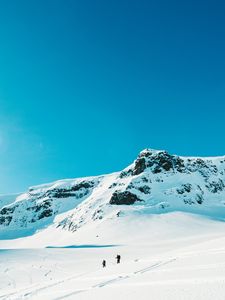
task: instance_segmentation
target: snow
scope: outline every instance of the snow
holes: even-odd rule
[[[120,223],[110,220],[95,228],[84,228],[82,233],[63,232],[63,229],[48,228],[30,237],[9,241],[1,241],[0,262],[0,299],[79,299],[92,300],[119,299],[164,300],[196,299],[201,300],[224,300],[225,292],[225,239],[224,235],[225,223],[205,217],[180,212],[157,215],[153,215],[150,219],[142,215],[133,219],[129,217],[124,218]],[[121,257],[121,264],[117,266],[115,257],[119,253]],[[101,263],[104,258],[107,263],[106,269],[102,268]],[[52,246],[60,248],[44,248],[48,246]],[[43,248],[35,249],[38,244]]]
[[[101,176],[60,180],[55,182],[32,187],[25,193],[18,195],[0,195],[0,300],[12,299],[70,299],[101,300],[105,299],[154,300],[225,300],[225,294],[225,172],[225,157],[207,158],[181,158],[184,161],[176,166],[178,157],[168,155],[165,151],[145,149],[139,155],[146,162],[150,162],[144,170],[132,172],[137,166],[137,160],[121,172]],[[113,205],[110,201],[114,193],[122,194],[127,192],[137,196],[139,200],[131,205]],[[166,159],[171,159],[173,166],[170,170],[162,169]],[[116,254],[121,254],[121,264],[116,264]],[[104,258],[108,265],[103,269],[101,264]]]

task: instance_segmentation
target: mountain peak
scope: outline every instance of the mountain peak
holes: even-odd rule
[[[144,149],[140,152],[138,156],[146,156],[159,153],[163,152],[167,152],[164,150],[159,150],[151,148],[146,148]]]

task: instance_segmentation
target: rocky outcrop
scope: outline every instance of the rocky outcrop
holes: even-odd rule
[[[29,189],[30,194],[31,196],[35,196],[39,199],[46,197],[55,198],[64,198],[73,197],[80,198],[88,194],[90,190],[90,189],[94,187],[95,183],[94,181],[85,181],[85,180],[81,182],[67,187],[58,187],[54,188],[41,192],[38,190],[36,191],[32,188]]]
[[[130,168],[125,170],[120,173],[120,179],[129,176],[135,176],[143,173],[147,168],[154,174],[174,172],[173,173],[179,172],[177,173],[190,173],[197,172],[202,175],[206,179],[213,175],[218,174],[218,167],[214,164],[212,160],[208,159],[196,158],[184,158],[174,155],[169,154],[167,151],[161,151],[146,149],[140,153],[137,158],[134,162],[134,165]],[[224,164],[225,160],[221,159],[220,163]]]
[[[215,194],[216,193],[222,192],[225,188],[225,183],[220,179],[217,180],[219,181],[214,180],[210,182],[209,180],[206,185],[207,188],[210,192]]]
[[[0,225],[3,225],[8,226],[10,223],[13,217],[13,213],[14,213],[16,207],[17,207],[16,205],[11,207],[10,206],[8,207],[3,207],[0,211]]]
[[[187,184],[182,184],[182,186],[181,187],[177,189],[177,193],[179,194],[190,193],[192,188],[192,185],[189,183],[185,183]]]
[[[134,163],[134,167],[125,171],[120,172],[120,176],[121,178],[133,175],[133,176],[138,175],[142,173],[148,168],[150,168],[153,173],[155,174],[163,172],[173,171],[177,170],[175,171],[181,172],[185,170],[185,166],[184,161],[183,159],[179,157],[174,155],[170,155],[167,151],[159,151],[148,149],[146,149],[140,153]]]
[[[128,191],[121,192],[117,191],[115,192],[114,192],[111,198],[109,203],[112,205],[130,205],[134,204],[134,203],[139,201],[139,202],[144,200],[139,199],[138,196]]]
[[[36,223],[39,221],[47,220],[62,212],[66,209],[73,209],[75,204],[85,199],[91,193],[93,189],[97,184],[99,180],[86,180],[74,182],[74,183],[67,186],[58,184],[54,184],[47,187],[38,187],[30,188],[28,193],[24,195],[24,200],[13,203],[0,209],[0,225],[5,227],[10,225],[15,227],[19,226],[24,228],[33,226],[32,224]]]

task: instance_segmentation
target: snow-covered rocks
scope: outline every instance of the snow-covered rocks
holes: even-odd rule
[[[94,188],[98,183],[100,179],[92,177],[93,178],[59,181],[52,184],[39,186],[30,188],[28,192],[17,197],[14,202],[2,207],[0,210],[0,228],[5,229],[8,227],[11,230],[15,229],[15,230],[27,228],[39,228],[53,222],[53,218],[57,215],[74,208],[79,203],[89,196]]]
[[[165,151],[145,149],[138,156],[135,162],[120,172],[102,176],[62,180],[49,184],[42,185],[30,188],[28,192],[17,197],[9,202],[0,199],[0,230],[11,231],[29,228],[35,230],[51,225],[69,230],[75,231],[88,224],[101,222],[131,214],[136,212],[148,215],[154,213],[162,213],[174,211],[183,211],[223,218],[225,217],[225,157],[205,158],[183,157],[172,155]]]

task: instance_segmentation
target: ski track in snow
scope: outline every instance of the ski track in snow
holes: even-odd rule
[[[27,297],[31,297],[49,288],[51,288],[58,285],[63,283],[67,281],[67,282],[83,276],[86,275],[90,274],[90,272],[86,273],[85,273],[78,275],[72,276],[68,278],[54,282],[54,283],[42,286],[37,289],[36,289],[29,291],[30,287],[27,287],[23,289],[19,290],[19,294],[18,292],[7,294],[0,296],[0,299],[4,299],[3,300],[9,299],[8,296],[11,299],[24,299]],[[40,286],[40,284],[38,284],[34,286]]]
[[[138,274],[142,274],[142,273],[150,271],[153,269],[161,266],[172,262],[176,260],[175,258],[167,261],[161,262],[156,263],[148,267],[134,272],[129,275],[118,276],[115,278],[105,281],[101,282],[86,289],[81,290],[77,290],[73,292],[67,294],[63,296],[54,299],[57,300],[61,300],[77,294],[89,291],[92,289],[97,288],[101,288],[111,284],[117,283],[123,280],[129,279],[130,278]]]
[[[74,295],[89,291],[90,290],[97,288],[101,288],[130,278],[150,271],[153,269],[158,268],[164,265],[171,263],[177,259],[175,258],[164,261],[161,261],[153,264],[145,268],[138,270],[126,275],[120,275],[114,278],[104,281],[100,282],[85,289],[79,289],[54,299],[59,300],[67,298]],[[12,300],[21,299],[28,299],[32,297],[33,296],[37,296],[39,293],[52,288],[61,284],[78,279],[86,275],[89,275],[94,272],[88,272],[86,273],[74,276],[61,280],[55,282],[29,291],[30,287],[29,287],[19,290],[19,292],[11,293],[0,296],[0,299],[4,300],[8,299]]]
[[[98,288],[102,288],[109,285],[118,283],[119,282],[130,278],[143,273],[151,271],[153,269],[158,268],[162,266],[172,262],[176,260],[175,258],[163,262],[159,262],[149,266],[145,268],[134,272],[130,274],[124,275],[120,275],[115,278],[110,279],[99,283],[92,286],[86,289],[75,291],[65,295],[55,299],[57,300],[64,299],[73,295],[74,295],[88,291],[92,289]]]

